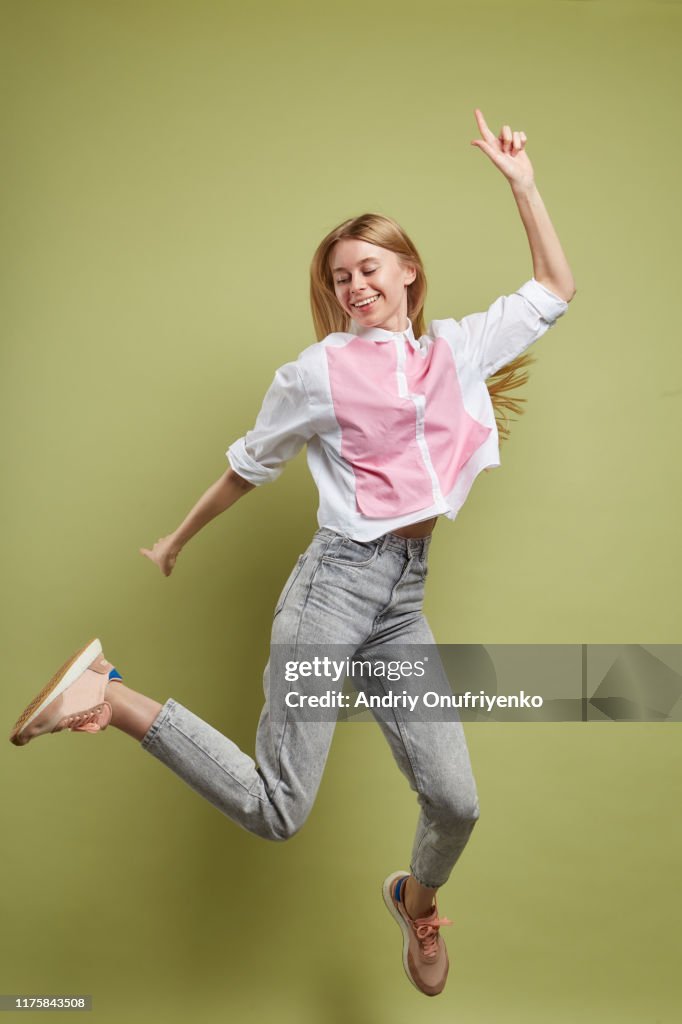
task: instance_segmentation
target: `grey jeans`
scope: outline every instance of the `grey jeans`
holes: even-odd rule
[[[285,841],[300,829],[314,804],[339,713],[329,709],[322,720],[308,721],[301,714],[285,709],[280,695],[291,686],[273,678],[274,652],[340,649],[377,664],[396,645],[427,645],[433,669],[443,672],[431,632],[422,609],[430,538],[408,539],[389,533],[372,542],[358,542],[322,527],[296,564],[284,586],[274,611],[270,655],[263,677],[265,700],[258,726],[254,761],[227,737],[170,697],[141,741],[141,745],[234,822],[260,837]],[[376,717],[398,765],[417,795],[420,810],[409,870],[422,885],[437,888],[444,884],[467,842],[480,812],[463,727],[456,714],[448,720],[420,721],[408,710],[397,708]],[[319,692],[319,680],[299,678],[296,691]]]

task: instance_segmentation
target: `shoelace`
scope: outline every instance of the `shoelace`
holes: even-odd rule
[[[433,959],[437,954],[437,946],[439,931],[439,927],[453,925],[452,921],[446,918],[432,917],[417,919],[411,923],[419,943],[422,954],[427,958]]]
[[[100,726],[99,717],[105,709],[104,703],[86,712],[70,715],[61,720],[58,725],[58,729],[68,728],[72,731],[84,731],[93,732],[100,731]]]

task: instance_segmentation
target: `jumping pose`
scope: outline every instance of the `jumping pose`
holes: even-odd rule
[[[228,470],[207,490],[179,527],[140,552],[169,577],[183,548],[200,529],[251,490],[278,477],[286,463],[306,444],[309,468],[319,490],[318,529],[287,580],[274,610],[270,656],[263,675],[265,700],[257,730],[255,759],[172,697],[162,704],[126,686],[96,638],[70,658],[21,714],[9,738],[17,745],[63,729],[98,733],[110,724],[126,732],[229,818],[258,837],[284,841],[300,830],[316,798],[338,715],[331,710],[313,720],[295,710],[286,699],[292,685],[282,680],[280,651],[294,660],[312,647],[321,652],[340,649],[376,668],[383,666],[395,644],[438,651],[422,608],[432,530],[440,515],[454,520],[479,472],[499,465],[499,435],[506,436],[506,410],[519,408],[507,392],[525,379],[516,372],[530,360],[525,350],[562,316],[575,293],[573,276],[535,183],[524,134],[505,125],[496,138],[476,109],[480,138],[473,141],[509,181],[530,245],[534,276],[481,313],[424,323],[426,281],[420,256],[404,230],[389,217],[370,213],[343,222],[322,240],[311,263],[311,306],[318,340],[277,370],[252,429],[228,447]],[[383,900],[403,932],[403,965],[410,981],[427,996],[442,992],[449,962],[440,927],[453,923],[439,914],[435,898],[466,845],[480,811],[462,724],[457,717],[427,722],[397,704],[378,720],[398,765],[418,797],[419,815],[409,868],[389,874],[383,884]],[[320,679],[303,675],[296,681],[297,702],[320,694]],[[444,674],[436,653],[432,672]]]

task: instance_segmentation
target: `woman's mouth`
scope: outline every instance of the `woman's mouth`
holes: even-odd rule
[[[353,308],[358,311],[361,311],[368,308],[376,303],[381,297],[377,294],[373,295],[375,296],[371,296],[358,302],[357,304],[353,303],[351,304]]]

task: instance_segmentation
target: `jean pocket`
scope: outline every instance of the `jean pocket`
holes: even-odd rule
[[[361,568],[371,565],[378,557],[380,548],[378,543],[372,542],[366,543],[346,538],[338,545],[333,545],[331,551],[322,555],[321,562],[351,568]]]
[[[277,616],[281,611],[291,590],[303,567],[306,557],[306,553],[300,554],[295,565],[284,585],[274,611],[273,618]]]

